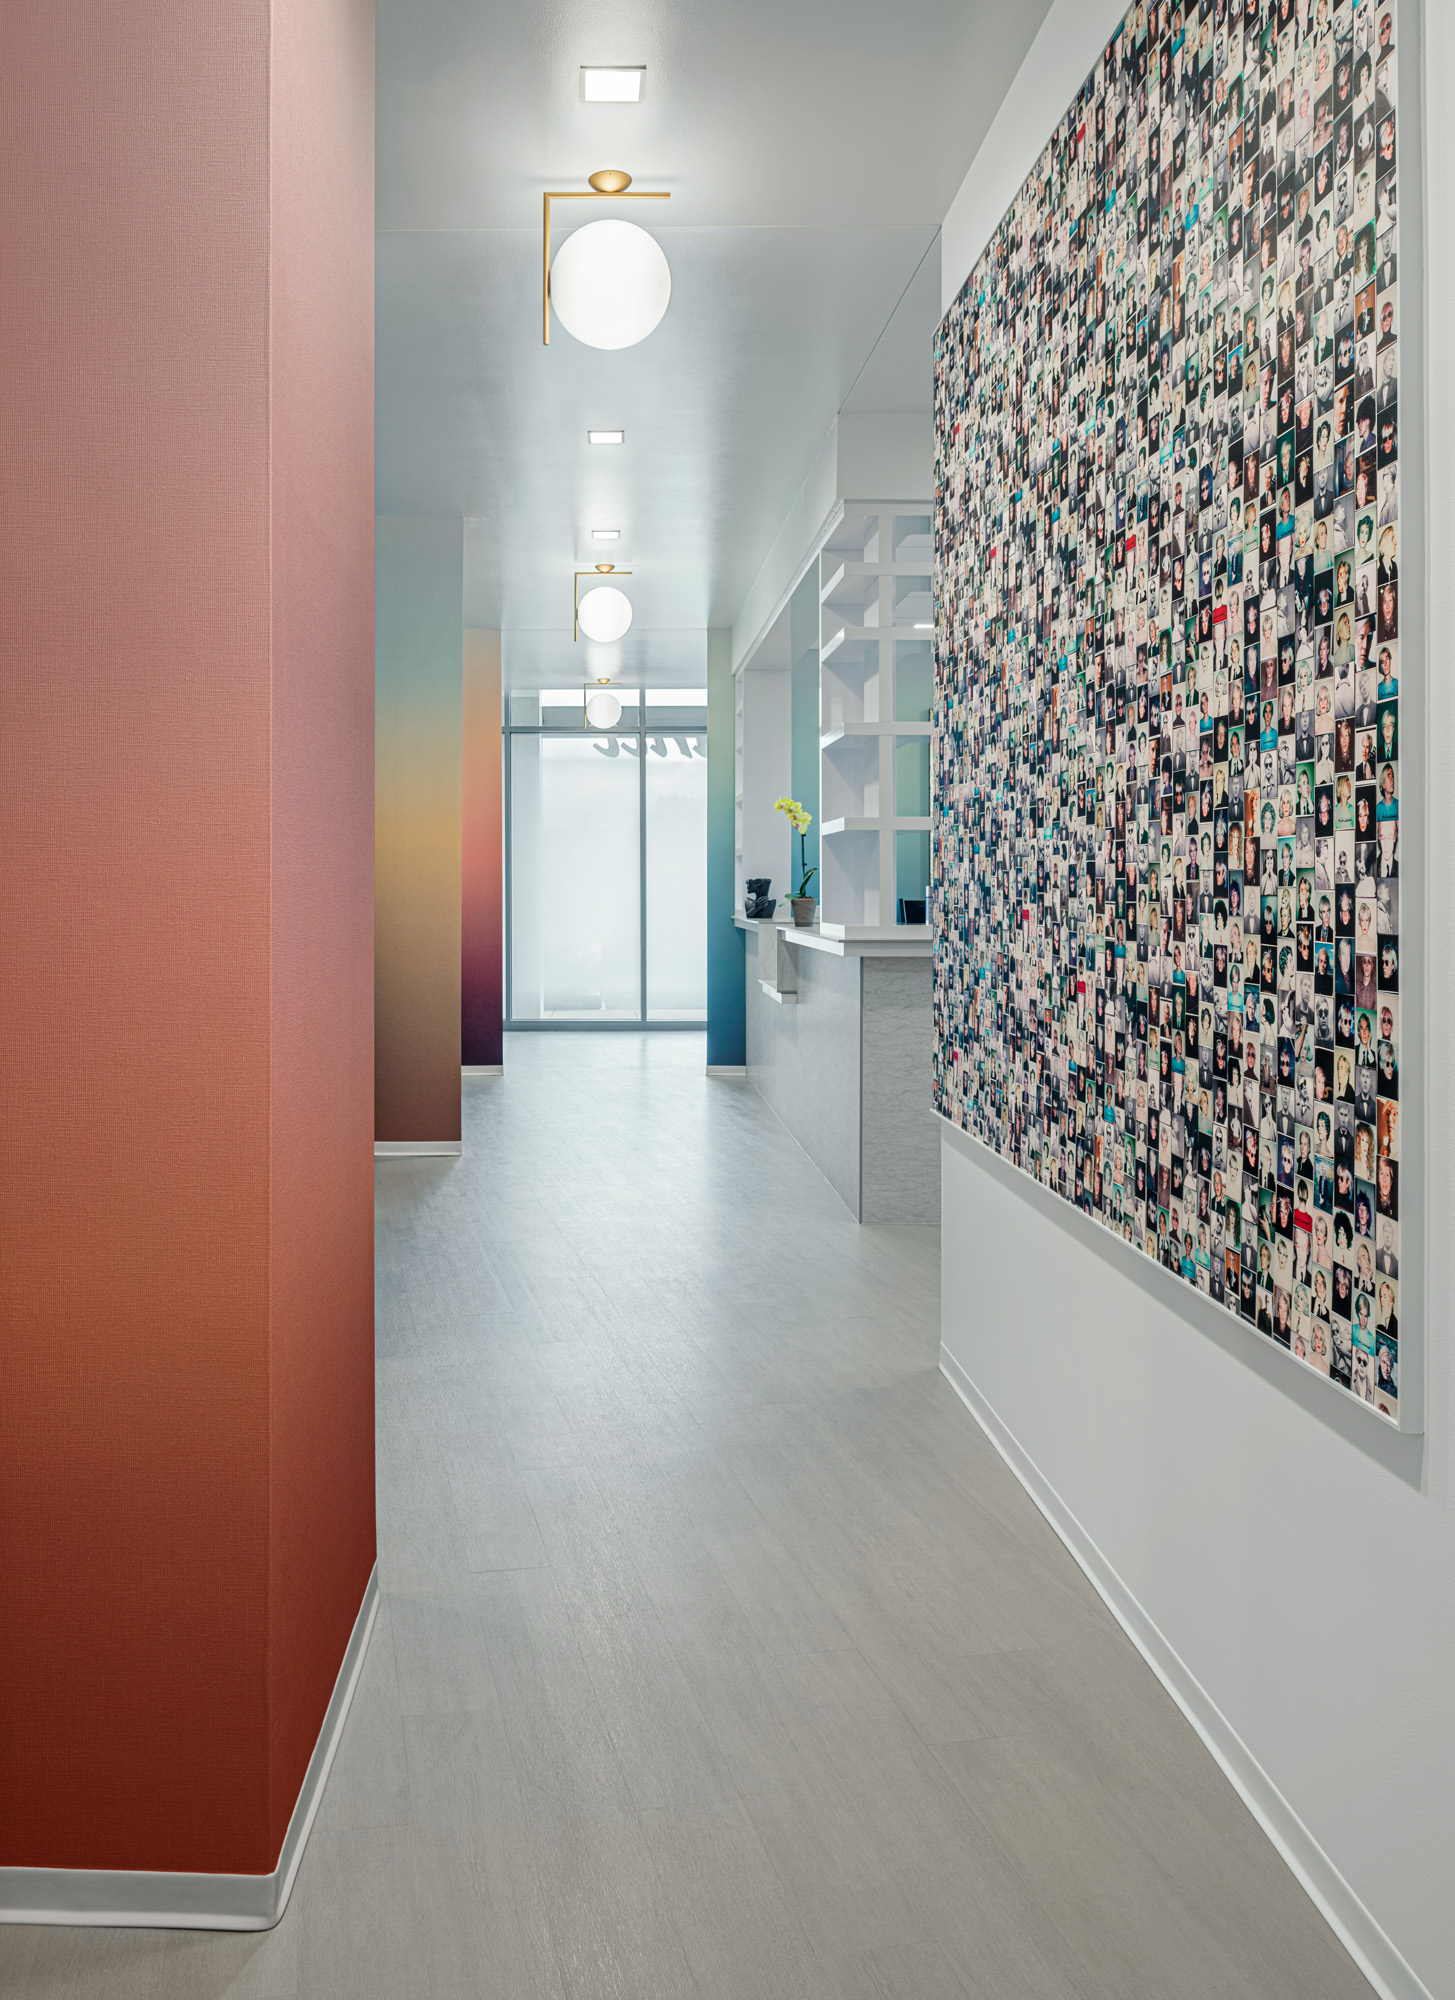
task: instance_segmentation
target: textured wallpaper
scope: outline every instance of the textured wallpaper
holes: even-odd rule
[[[1108,45],[943,322],[936,347],[938,566],[936,1093],[941,1112],[1319,1372],[1394,1418],[1399,1377],[1401,765],[1419,751],[1417,717],[1401,711],[1396,6],[1321,0],[1133,9]]]

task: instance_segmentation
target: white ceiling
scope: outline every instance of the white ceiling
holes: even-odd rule
[[[577,0],[380,0],[378,15],[378,508],[466,516],[466,624],[502,627],[507,682],[535,686],[607,669],[666,683],[701,683],[708,625],[730,625],[837,411],[928,409],[931,337],[939,315],[937,228],[1048,2],[807,0],[584,6]],[[636,348],[607,354],[578,345],[557,323],[548,350],[540,342],[541,195],[608,165],[628,168],[639,186],[671,189],[670,205],[559,205],[552,233],[608,213],[651,224],[673,269],[673,301],[659,329]],[[610,558],[633,571],[634,628],[623,646],[594,661],[571,642],[572,569]],[[582,62],[646,63],[647,99],[639,106],[582,105],[577,71]],[[588,447],[587,427],[624,427],[625,448]],[[619,545],[592,544],[592,526],[620,527]]]

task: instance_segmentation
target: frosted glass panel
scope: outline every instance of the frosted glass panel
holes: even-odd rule
[[[647,981],[648,1019],[706,1019],[706,856],[707,746],[705,734],[648,732],[646,771],[647,911]]]
[[[933,697],[933,660],[932,647],[928,641],[897,641],[895,649],[895,720],[925,722],[931,721],[931,708]]]
[[[896,773],[895,813],[898,818],[923,817],[929,813],[929,740],[924,737],[897,740],[895,753]]]
[[[640,1019],[640,882],[638,738],[582,736],[512,736],[512,1019]]]

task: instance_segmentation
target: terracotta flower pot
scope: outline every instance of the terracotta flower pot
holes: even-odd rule
[[[814,921],[817,907],[816,899],[812,897],[793,897],[791,901],[794,925],[798,927],[811,927]]]

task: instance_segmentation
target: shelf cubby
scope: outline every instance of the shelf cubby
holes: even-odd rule
[[[928,877],[933,640],[933,546],[931,503],[849,502],[819,555],[820,689],[821,930],[830,937],[929,937],[928,924],[897,921],[906,903],[918,914]]]

